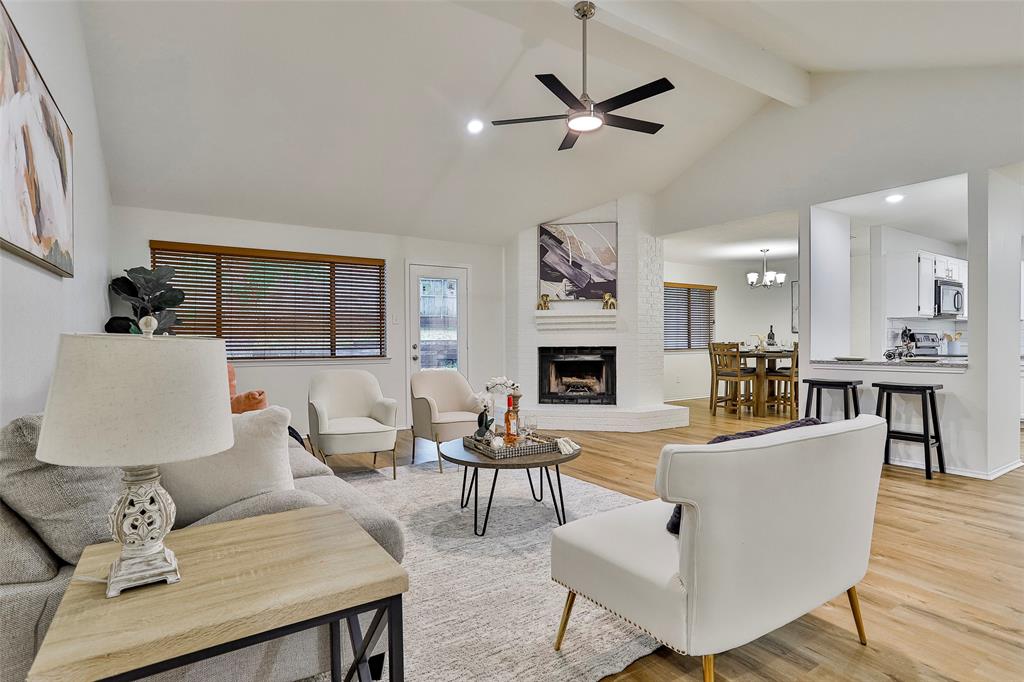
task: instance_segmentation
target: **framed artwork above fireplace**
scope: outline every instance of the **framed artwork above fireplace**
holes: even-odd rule
[[[589,222],[583,223],[544,224],[539,226],[538,247],[539,296],[546,294],[553,300],[602,300],[605,294],[617,297],[617,222]]]

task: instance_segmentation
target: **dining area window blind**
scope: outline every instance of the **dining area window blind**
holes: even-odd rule
[[[700,349],[707,349],[714,336],[715,306],[715,294],[717,287],[710,285],[691,284],[664,282],[664,350],[669,351]]]
[[[380,259],[158,241],[150,241],[151,267],[170,266],[176,270],[170,284],[185,291],[185,300],[175,311],[180,322],[172,329],[177,335],[210,336],[224,338],[228,359],[298,359],[386,357],[386,262]]]

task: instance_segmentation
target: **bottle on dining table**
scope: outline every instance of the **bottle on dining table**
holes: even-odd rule
[[[767,337],[767,346],[775,346],[777,345],[776,341],[776,337],[774,332],[773,325],[770,325],[770,330]]]

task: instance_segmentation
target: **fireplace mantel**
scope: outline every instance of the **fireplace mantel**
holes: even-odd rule
[[[535,310],[535,323],[538,330],[560,331],[565,330],[615,330],[617,323],[617,310],[610,310],[582,307],[576,303],[568,303],[549,310]]]

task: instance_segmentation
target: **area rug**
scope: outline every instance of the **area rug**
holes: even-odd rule
[[[508,681],[591,681],[619,671],[659,646],[653,639],[586,600],[577,599],[561,652],[553,651],[553,642],[567,593],[550,579],[550,534],[557,524],[546,485],[543,502],[534,502],[524,470],[505,470],[499,476],[485,537],[473,534],[473,507],[459,508],[462,470],[449,465],[441,475],[432,461],[419,466],[399,468],[397,482],[388,471],[346,472],[343,478],[396,515],[405,527],[406,549],[403,564],[410,576],[410,592],[403,598],[406,678],[417,681],[460,682],[469,680]],[[569,521],[638,502],[633,498],[563,475],[562,482]],[[482,520],[493,472],[480,471],[480,512]]]

